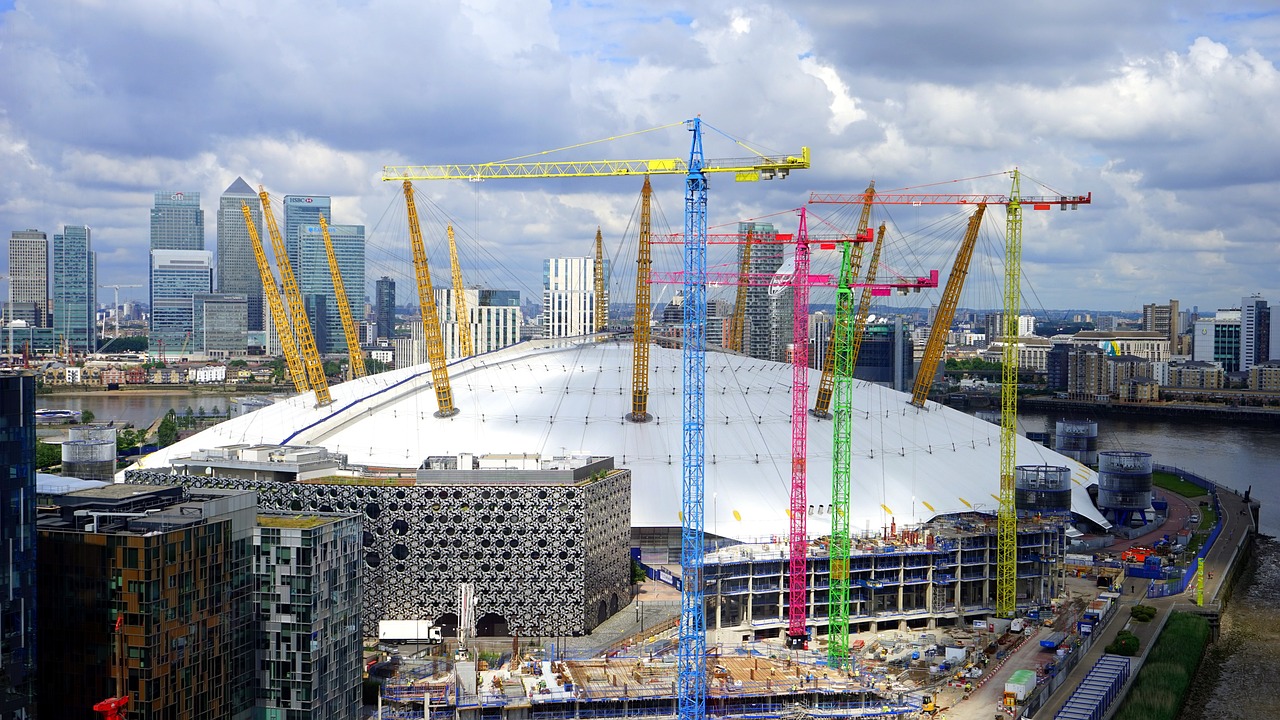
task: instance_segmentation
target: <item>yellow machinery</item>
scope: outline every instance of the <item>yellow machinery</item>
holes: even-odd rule
[[[731,320],[730,331],[729,349],[739,352],[745,352],[745,311],[747,300],[749,284],[750,265],[754,238],[754,224],[746,235],[742,249],[742,255],[739,268],[737,292],[735,298],[734,313]]]
[[[971,217],[937,311],[915,381],[911,404],[918,408],[923,408],[941,357],[943,353],[963,285],[966,278],[982,219],[985,213],[986,203],[981,203]]]
[[[326,218],[322,214],[319,220],[331,275],[334,293],[348,349],[349,362],[353,379],[365,376],[366,370],[357,330],[348,302],[345,287],[331,239]]]
[[[283,285],[293,331],[296,335],[309,386],[315,391],[318,406],[330,405],[332,400],[317,348],[297,283],[291,268],[287,252],[272,211],[268,193],[260,186],[259,195],[263,209],[264,221],[267,227]],[[283,336],[291,331],[291,325],[277,326],[278,335]]]
[[[447,231],[450,256],[454,301],[454,308],[455,320],[458,328],[460,357],[465,358],[474,355],[474,349],[470,316],[466,300],[456,245],[453,227],[449,224]]]
[[[506,178],[621,177],[644,175],[689,175],[689,160],[677,159],[518,162],[401,166],[384,166],[382,177],[384,181],[404,180],[408,192],[408,182],[415,180],[480,180]],[[768,156],[749,148],[756,157],[719,159],[704,159],[699,171],[703,173],[733,173],[736,182],[749,182],[787,177],[791,170],[806,169],[810,166],[810,148],[802,147],[799,155]],[[647,353],[644,353],[645,365],[633,367],[633,388],[647,384]],[[436,360],[431,360],[433,376],[437,373]],[[443,353],[441,353],[440,370],[443,375]],[[655,130],[686,123],[675,123]],[[442,390],[437,382],[437,396]],[[544,155],[554,151],[546,151],[537,154]],[[447,393],[447,376],[444,389]],[[430,334],[428,344],[430,356]]]
[[[873,295],[873,286],[876,282],[879,260],[886,232],[886,225],[882,223],[878,228],[876,240],[868,266],[865,280],[855,318],[853,339],[849,363],[851,370],[855,367],[860,351],[860,347],[865,336],[866,319],[869,313]]]
[[[437,417],[449,417],[460,412],[453,405],[452,394],[447,370],[437,306],[435,302],[428,262],[422,237],[412,184],[409,180],[404,180],[403,187],[406,203],[423,328],[427,344],[428,357],[438,406]]]
[[[648,364],[650,335],[651,301],[650,273],[651,269],[651,205],[652,187],[647,176],[642,189],[642,198],[639,228],[639,241],[633,347],[633,367],[637,370],[633,374],[632,410],[627,419],[633,422],[646,422],[652,418],[647,412],[647,400],[649,392]]]
[[[275,326],[290,378],[294,385],[296,393],[304,393],[310,389],[304,367],[276,284],[275,279],[263,249],[261,241],[248,204],[242,202],[242,211],[262,281],[264,294],[269,306],[272,322]]]
[[[595,241],[594,276],[594,332],[604,332],[607,326],[607,315],[608,309],[605,300],[605,285],[602,234],[598,225]]]
[[[816,417],[830,418],[830,407],[834,385],[835,347],[833,323],[832,335],[828,343],[822,368],[822,373],[814,407],[810,413]],[[874,192],[874,181],[872,181],[864,193],[865,198],[855,236],[860,238],[869,227],[870,214]],[[861,242],[856,242],[850,249],[850,283],[855,282],[861,269],[861,260],[865,245]],[[847,312],[852,309],[848,307],[841,308],[840,303],[852,303],[852,294],[837,294],[836,316],[841,317],[841,310]],[[859,330],[855,329],[855,334],[861,334]]]

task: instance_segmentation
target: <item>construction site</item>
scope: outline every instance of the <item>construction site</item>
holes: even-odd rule
[[[463,717],[658,717],[893,716],[932,711],[925,688],[981,668],[1000,652],[998,638],[1058,604],[1068,536],[1112,526],[1087,493],[1098,473],[1016,433],[1019,266],[1023,209],[1078,208],[1090,195],[1022,196],[1016,169],[1009,194],[944,195],[867,190],[853,195],[814,194],[795,212],[795,233],[708,233],[708,173],[730,173],[739,181],[778,179],[809,166],[809,151],[719,161],[703,157],[703,122],[694,118],[689,159],[387,167],[383,177],[403,187],[428,363],[368,376],[327,232],[325,238],[348,347],[351,381],[330,387],[288,262],[278,262],[278,286],[249,211],[243,206],[272,318],[278,334],[296,396],[206,430],[142,459],[125,475],[131,481],[256,490],[264,507],[282,511],[355,512],[364,520],[365,637],[375,620],[414,620],[454,629],[462,640],[445,655],[375,646],[369,676],[382,678],[388,718],[435,712]],[[642,176],[635,318],[652,317],[650,284],[680,286],[682,325],[675,343],[654,344],[647,321],[621,332],[608,329],[600,233],[596,233],[595,314],[587,335],[531,341],[480,355],[464,337],[462,359],[447,363],[413,180]],[[888,227],[870,224],[873,207],[959,205],[974,210],[946,283],[912,393],[853,379],[872,298],[939,288],[939,270],[899,273],[880,260]],[[1006,210],[1002,421],[996,426],[928,400],[987,206]],[[599,548],[629,536],[632,559],[678,597],[660,626],[570,654],[561,635],[586,637],[624,614],[631,598],[614,590],[624,558],[591,560],[608,581],[575,564],[583,548],[559,550],[566,582],[548,567],[531,586],[519,557],[542,558],[556,538],[534,540],[534,547],[488,543],[519,522],[530,522],[528,541],[564,522],[558,538]],[[649,175],[684,176],[685,199],[680,271],[653,271]],[[747,298],[782,287],[790,304],[790,363],[747,356]],[[811,288],[833,288],[836,312],[824,356],[810,368],[808,324]],[[733,317],[719,346],[707,342],[707,291],[712,283],[731,283],[738,293]],[[269,466],[314,451],[334,458],[323,478],[273,475]],[[752,273],[751,250],[772,244],[790,249],[785,271]],[[558,630],[501,596],[513,590],[561,611]],[[739,268],[722,278],[707,270],[708,246],[732,245]],[[818,229],[813,207],[855,207],[852,227]],[[533,505],[522,511],[487,492],[499,488],[533,488]],[[261,204],[277,260],[286,254],[264,189]],[[452,229],[448,230],[454,297],[465,296]],[[232,453],[252,452],[265,469],[232,471]],[[823,252],[839,266],[831,274],[811,271],[811,256]],[[488,634],[506,650],[481,652],[464,639]],[[564,480],[537,477],[565,457]],[[433,600],[408,601],[433,583]],[[570,502],[576,493],[595,494],[587,504]],[[519,642],[530,634],[542,637],[538,648]],[[457,583],[480,590],[454,597]],[[432,479],[431,468],[448,470],[448,479]]]

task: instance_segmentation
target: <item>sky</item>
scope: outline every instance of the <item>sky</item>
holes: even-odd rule
[[[910,187],[932,192],[1009,192],[1008,169],[1020,169],[1023,194],[1092,194],[1092,203],[1073,213],[1027,213],[1022,261],[1024,305],[1123,311],[1174,298],[1201,311],[1237,306],[1254,292],[1280,304],[1280,145],[1273,136],[1280,125],[1280,10],[1266,2],[923,2],[888,3],[556,0],[552,1],[228,0],[157,4],[149,0],[20,0],[0,3],[0,267],[7,273],[9,231],[34,227],[52,235],[68,224],[91,225],[101,284],[146,283],[149,212],[155,191],[201,192],[208,249],[216,249],[216,198],[239,176],[273,194],[332,194],[335,222],[364,224],[370,239],[368,274],[401,276],[400,302],[410,302],[402,188],[380,179],[384,165],[488,162],[574,147],[540,159],[687,158],[691,136],[679,122],[698,116],[710,127],[703,141],[708,158],[812,151],[812,166],[781,181],[742,183],[712,175],[708,213],[713,229],[751,218],[769,218],[790,232],[810,192],[859,193],[871,179],[881,191]],[[620,279],[634,265],[638,187],[634,179],[580,179],[419,182],[416,190],[437,283],[449,281],[443,223],[456,224],[466,282],[537,292],[546,257],[590,254],[599,226]],[[655,233],[682,231],[684,177],[655,176]],[[920,209],[876,208],[903,237],[899,263],[946,269],[942,259],[905,259],[913,236],[929,224]],[[810,226],[837,222],[838,207],[814,205]],[[145,299],[145,290],[121,290],[121,298]]]

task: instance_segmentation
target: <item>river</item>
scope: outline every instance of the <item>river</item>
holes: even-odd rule
[[[1099,418],[1099,450],[1149,451],[1157,463],[1180,467],[1222,484],[1243,491],[1252,487],[1252,497],[1261,502],[1259,528],[1264,537],[1259,539],[1255,566],[1242,578],[1223,615],[1220,638],[1207,655],[1180,720],[1250,719],[1280,716],[1273,690],[1280,673],[1280,544],[1274,538],[1280,534],[1280,433],[1274,429],[1231,425],[1214,422]],[[1020,413],[1020,423],[1025,430],[1043,431],[1047,417],[1042,413]]]
[[[241,396],[218,393],[200,394],[180,390],[170,391],[146,391],[87,392],[83,393],[58,393],[38,396],[37,405],[42,408],[92,411],[96,422],[114,421],[118,425],[130,424],[138,428],[146,428],[172,408],[178,415],[184,415],[188,407],[197,415],[202,408],[206,414],[225,414],[228,406]]]

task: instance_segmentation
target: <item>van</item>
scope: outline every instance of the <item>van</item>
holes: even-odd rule
[[[1191,514],[1189,518],[1190,523],[1194,524],[1198,524],[1200,521],[1200,516],[1197,514]]]

